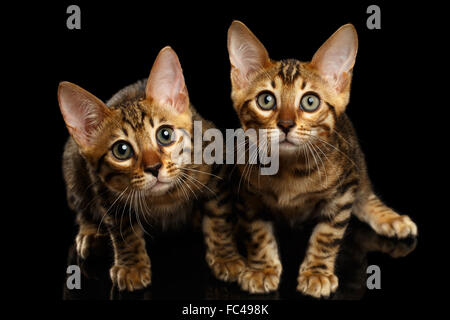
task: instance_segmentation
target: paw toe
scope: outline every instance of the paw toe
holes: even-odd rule
[[[413,237],[417,236],[418,230],[416,225],[408,216],[405,215],[401,216],[397,216],[389,220],[378,225],[374,225],[374,229],[379,233],[386,236],[390,237],[405,238],[412,236]]]
[[[116,286],[122,291],[126,289],[130,291],[138,290],[147,287],[151,282],[151,274],[149,266],[127,266],[115,265],[110,269],[110,273],[111,279]]]
[[[338,278],[333,274],[325,275],[327,274],[314,273],[306,271],[300,274],[298,279],[298,283],[297,290],[304,294],[312,296],[316,298],[329,297],[331,293],[335,292],[338,286]]]
[[[269,268],[258,270],[249,268],[240,275],[238,281],[243,291],[247,291],[251,293],[268,293],[277,290],[279,285],[280,277],[280,272],[279,272],[273,268]]]
[[[88,257],[90,250],[91,244],[94,240],[94,235],[90,234],[78,234],[76,237],[76,249],[78,254],[81,258],[85,259]]]
[[[246,265],[242,257],[238,256],[231,259],[222,259],[214,258],[208,255],[206,260],[209,265],[210,266],[215,277],[223,281],[233,282],[237,280],[239,276],[245,269]]]

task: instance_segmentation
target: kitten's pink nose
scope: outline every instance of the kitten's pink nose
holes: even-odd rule
[[[292,127],[295,126],[295,122],[292,120],[279,120],[277,124],[278,128],[279,127],[286,135]]]

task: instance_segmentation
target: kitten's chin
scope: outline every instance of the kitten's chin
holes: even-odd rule
[[[158,180],[154,185],[146,189],[146,193],[153,196],[160,196],[166,194],[172,187],[172,183],[166,182],[162,182]]]
[[[280,156],[287,156],[296,154],[301,147],[286,140],[285,140],[279,144],[279,152]]]

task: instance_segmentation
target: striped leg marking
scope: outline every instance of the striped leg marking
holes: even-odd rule
[[[406,215],[400,215],[387,206],[375,195],[371,193],[366,202],[362,207],[362,209],[355,212],[359,219],[367,223],[379,234],[390,237],[404,238],[417,236],[418,232],[416,224]]]
[[[258,221],[246,222],[244,224],[249,237],[247,245],[248,257],[248,267],[240,276],[238,282],[243,290],[252,293],[266,293],[277,290],[279,285],[282,268],[278,253],[278,247],[273,232],[273,227],[272,223],[267,221],[257,220]]]
[[[245,261],[238,252],[232,223],[227,218],[231,211],[231,205],[221,205],[214,199],[210,199],[205,205],[205,215],[203,219],[203,230],[207,249],[206,252],[206,260],[214,275],[218,280],[233,282],[237,280],[239,276],[245,268]]]
[[[121,232],[117,228],[113,229],[110,229],[110,235],[113,243],[114,251],[114,265],[110,270],[110,275],[114,285],[116,285],[121,291],[124,290],[132,291],[144,288],[151,283],[151,277],[150,260],[147,254],[142,230],[138,225],[134,225],[133,228],[129,227]]]
[[[336,258],[347,226],[350,220],[353,201],[352,195],[344,195],[339,199],[334,201],[333,207],[336,212],[329,220],[320,223],[316,226],[310,239],[309,244],[304,261],[301,265],[299,272],[297,290],[303,293],[318,298],[327,297],[338,288],[338,279],[334,272]]]

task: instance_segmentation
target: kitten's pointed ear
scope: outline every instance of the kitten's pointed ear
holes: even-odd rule
[[[81,147],[87,147],[91,145],[95,137],[96,132],[102,122],[110,113],[110,111],[106,105],[99,99],[90,93],[75,84],[68,82],[60,82],[58,89],[58,102],[65,122],[70,134]]]
[[[312,65],[327,82],[339,92],[344,91],[350,83],[352,70],[355,62],[358,46],[358,40],[356,30],[352,24],[346,24],[338,29],[320,48],[315,54],[311,62]]]
[[[147,82],[146,89],[146,97],[154,100],[163,105],[173,108],[176,112],[181,113],[188,110],[189,102],[188,93],[179,59],[173,49],[168,46],[160,51],[154,63]]]
[[[233,21],[228,31],[228,49],[230,61],[232,66],[231,77],[234,85],[236,85],[241,88],[248,84],[248,82],[254,72],[258,71],[270,65],[270,59],[267,51],[263,45],[253,33],[240,21]]]

